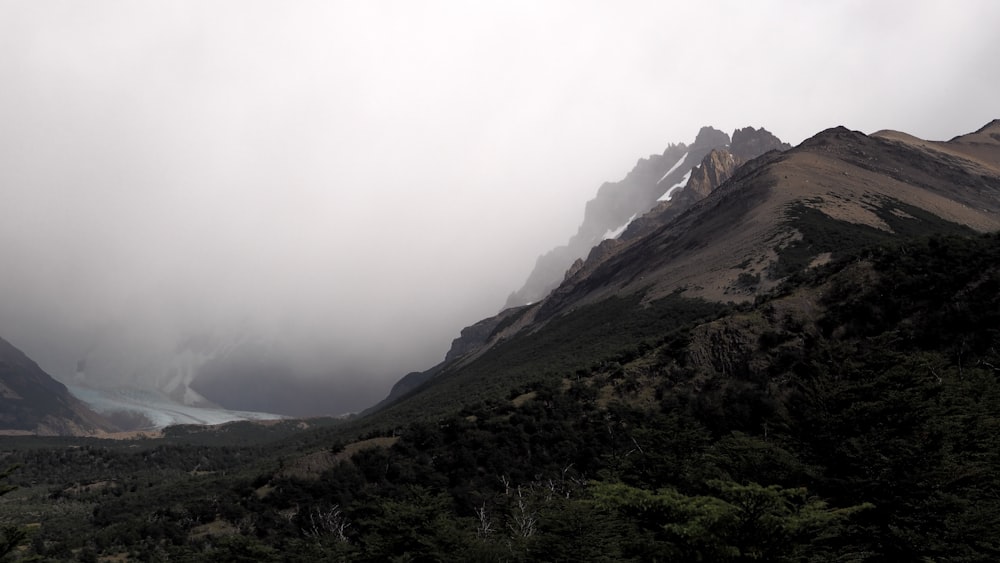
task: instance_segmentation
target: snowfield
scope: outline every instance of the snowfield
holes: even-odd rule
[[[603,236],[602,240],[615,239],[619,237],[635,219],[637,216],[637,214],[633,214],[624,225],[621,226],[616,229],[608,230]]]
[[[657,201],[669,201],[674,191],[681,188],[685,186],[690,178],[693,168],[685,174],[680,181],[669,188],[666,191]]]
[[[685,152],[679,160],[657,181],[657,185],[665,180],[668,176],[682,165],[686,159],[689,153]]]

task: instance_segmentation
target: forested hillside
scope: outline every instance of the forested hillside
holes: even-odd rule
[[[769,297],[726,309],[676,297],[660,302],[635,339],[608,340],[600,358],[566,356],[552,364],[553,350],[584,350],[601,332],[548,342],[546,368],[522,366],[512,388],[467,396],[459,386],[438,398],[452,406],[405,423],[388,411],[384,417],[220,447],[178,430],[170,442],[88,443],[69,448],[34,438],[5,441],[5,464],[21,466],[8,479],[22,488],[0,499],[5,520],[29,530],[19,557],[46,560],[87,560],[126,555],[137,560],[582,561],[992,561],[1000,556],[1000,352],[1000,235],[917,238],[855,250],[830,263],[796,275]],[[596,304],[587,323],[621,333],[627,324],[613,323],[617,301]],[[670,306],[682,311],[683,323],[668,322]]]

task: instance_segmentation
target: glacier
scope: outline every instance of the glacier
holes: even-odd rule
[[[66,385],[72,394],[100,414],[108,414],[119,412],[140,414],[151,422],[149,429],[158,429],[180,424],[214,425],[243,420],[274,420],[286,418],[277,414],[185,405],[171,399],[164,394],[154,390],[133,389],[125,388],[112,390],[91,388],[78,385]]]

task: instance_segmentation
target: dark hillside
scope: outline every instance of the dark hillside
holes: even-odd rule
[[[405,400],[384,410],[374,421],[398,420],[440,416],[454,410],[454,405],[506,397],[511,391],[544,383],[554,385],[600,363],[617,363],[628,361],[661,342],[672,332],[696,320],[714,317],[725,309],[724,305],[674,296],[663,298],[645,305],[641,304],[641,294],[624,298],[611,298],[601,302],[581,307],[554,320],[537,332],[519,334],[491,349],[471,363],[443,369],[434,378],[412,392]]]
[[[83,403],[70,394],[65,385],[55,380],[22,352],[4,339],[0,338],[0,430],[17,431],[45,435],[76,435],[115,430],[114,425],[108,420],[92,411]]]

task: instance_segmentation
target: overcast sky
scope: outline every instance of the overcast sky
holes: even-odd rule
[[[887,127],[938,140],[969,132],[1000,116],[1000,1],[785,2],[544,1],[452,2],[75,1],[0,1],[0,335],[20,346],[56,376],[70,375],[92,332],[111,329],[166,348],[189,331],[241,326],[293,336],[301,352],[331,366],[364,364],[384,391],[400,374],[437,363],[461,328],[497,311],[509,293],[521,286],[538,255],[570,238],[600,183],[622,178],[640,157],[662,152],[669,142],[691,142],[700,127],[763,126],[793,145],[824,128],[840,124],[869,133]]]

